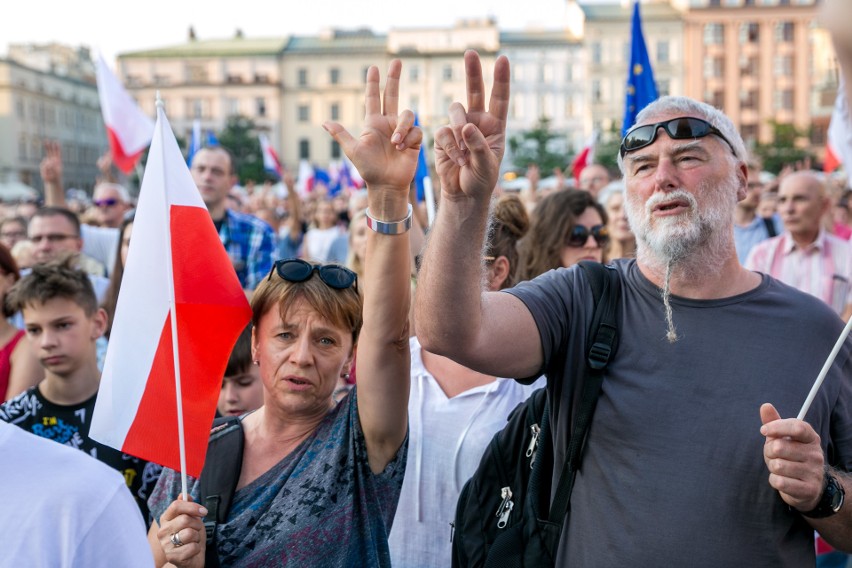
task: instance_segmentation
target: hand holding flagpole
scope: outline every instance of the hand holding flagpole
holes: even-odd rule
[[[852,329],[852,318],[850,318],[840,335],[817,378],[808,395],[797,417],[798,420],[803,420],[811,405],[829,370],[847,337]]]

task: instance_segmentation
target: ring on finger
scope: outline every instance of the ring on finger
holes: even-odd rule
[[[181,540],[179,535],[179,531],[172,534],[170,538],[172,544],[176,547],[184,546],[182,545],[184,544]]]

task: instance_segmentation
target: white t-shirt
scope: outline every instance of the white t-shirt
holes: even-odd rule
[[[3,505],[0,527],[1,541],[0,566],[100,567],[149,568],[154,564],[141,514],[127,487],[121,474],[79,450],[30,434],[13,425],[0,421],[0,501]]]
[[[108,275],[113,269],[117,253],[119,249],[119,244],[120,234],[119,229],[107,227],[99,227],[86,224],[81,224],[81,235],[83,242],[82,253],[87,256],[92,258],[104,265]]]
[[[409,457],[400,499],[389,538],[392,565],[410,568],[451,566],[450,524],[453,520],[459,494],[464,484],[474,473],[487,446],[495,433],[502,429],[510,412],[536,389],[546,385],[542,377],[532,385],[525,386],[513,380],[498,378],[492,383],[470,389],[449,399],[435,379],[424,366],[421,356],[421,346],[415,336],[410,340],[411,360],[411,389],[409,401]]]

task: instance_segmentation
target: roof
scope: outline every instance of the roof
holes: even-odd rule
[[[366,28],[356,30],[329,30],[318,35],[306,36],[292,36],[286,46],[285,53],[316,53],[321,54],[339,52],[385,52],[387,48],[387,35],[374,33]]]
[[[583,4],[580,6],[584,13],[587,23],[591,21],[621,21],[630,22],[632,15],[632,6],[623,6],[620,4]],[[678,19],[682,19],[682,13],[667,3],[642,3],[640,8],[641,14],[643,20],[655,20]]]
[[[500,42],[501,48],[520,46],[534,46],[538,45],[551,46],[560,44],[567,45],[580,44],[581,40],[574,38],[565,30],[553,30],[551,31],[526,31],[500,32]]]
[[[268,55],[273,56],[279,55],[288,43],[288,37],[260,38],[233,37],[224,39],[196,40],[191,40],[186,43],[148,50],[129,52],[119,54],[119,58],[125,59],[144,58],[166,58],[173,57],[177,58],[196,57],[230,57]]]

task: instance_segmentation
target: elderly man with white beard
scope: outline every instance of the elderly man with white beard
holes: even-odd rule
[[[844,325],[821,301],[740,266],[733,243],[733,210],[748,186],[744,143],[729,119],[712,107],[690,99],[666,97],[645,108],[622,144],[619,160],[625,178],[627,212],[637,238],[637,259],[614,262],[621,281],[618,350],[607,371],[572,494],[570,519],[562,529],[556,566],[801,566],[814,564],[814,528],[838,549],[852,550],[852,506],[843,504],[843,494],[852,488],[852,342],[845,343],[803,421],[794,419]],[[436,168],[441,179],[442,203],[424,255],[416,300],[418,334],[424,347],[478,371],[520,377],[546,375],[554,442],[554,475],[560,471],[568,445],[575,371],[582,364],[594,300],[582,269],[557,269],[502,293],[482,291],[482,241],[487,230],[489,204],[503,154],[509,97],[509,65],[505,57],[497,58],[488,110],[478,54],[465,54],[468,90],[467,107],[455,102],[450,109],[450,124],[435,134]]]

